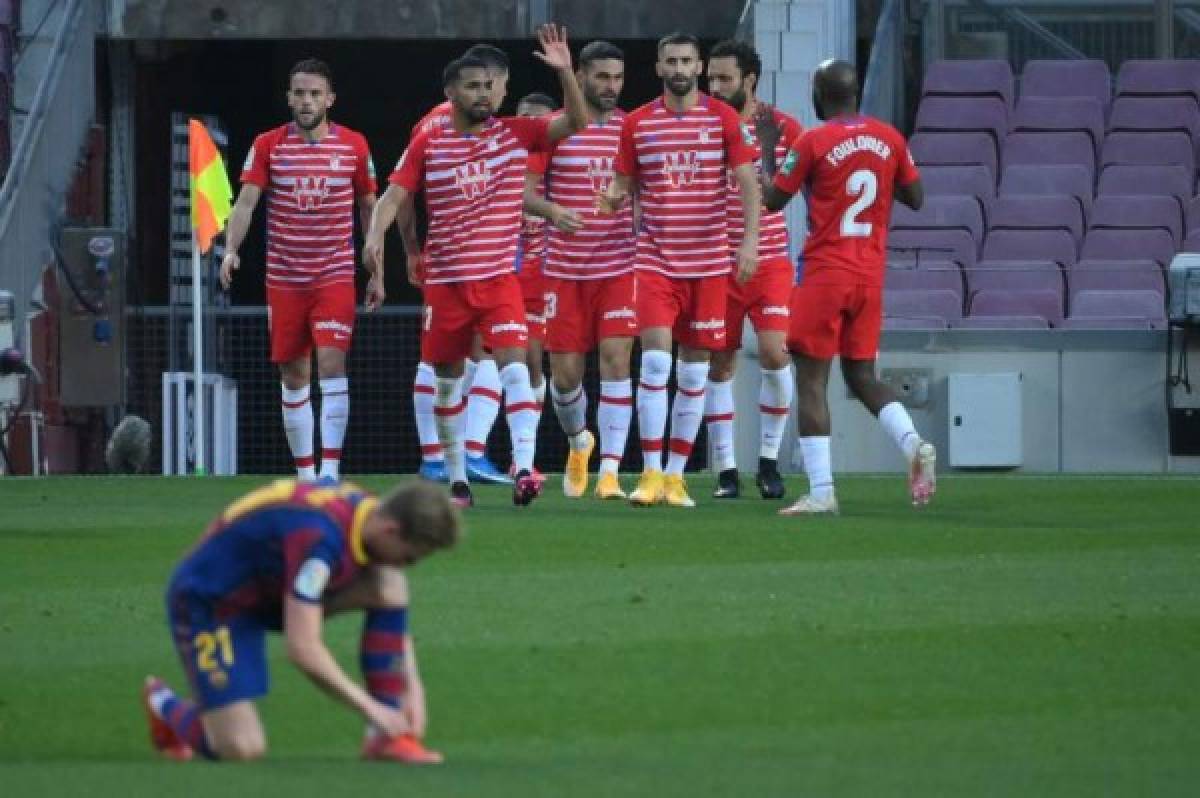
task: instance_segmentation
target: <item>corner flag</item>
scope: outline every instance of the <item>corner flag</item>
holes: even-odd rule
[[[192,118],[189,122],[189,159],[192,223],[200,253],[207,253],[211,248],[213,239],[224,227],[231,212],[232,190],[222,158],[203,123]]]

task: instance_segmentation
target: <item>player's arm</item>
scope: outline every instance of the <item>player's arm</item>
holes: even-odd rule
[[[370,274],[366,290],[364,302],[367,311],[374,311],[382,305],[386,296],[384,270],[381,263],[377,269],[367,262],[367,268]],[[362,229],[368,231],[372,215],[377,202],[374,191],[360,195],[357,199],[357,203]]]
[[[913,210],[920,210],[923,204],[924,198],[924,192],[921,180],[919,178],[911,183],[904,185],[897,184],[894,192],[896,199]]]
[[[407,716],[413,732],[418,738],[423,738],[426,733],[428,722],[428,717],[425,692],[418,668],[414,642],[410,634],[405,637],[405,668],[408,687],[404,703],[404,710]]]
[[[231,211],[226,230],[226,252],[220,268],[219,277],[222,288],[226,290],[230,288],[233,272],[240,268],[240,257],[238,252],[244,240],[263,190],[260,186],[252,183],[243,183],[237,199]]]
[[[634,182],[633,177],[616,173],[613,177],[606,190],[597,195],[596,206],[601,213],[614,214],[620,210],[633,191]]]
[[[535,172],[527,172],[524,190],[523,203],[523,208],[525,212],[545,219],[563,232],[570,234],[576,232],[583,227],[583,220],[577,213],[553,202],[540,195],[538,190],[545,177]]]
[[[894,198],[914,210],[920,210],[923,204],[924,192],[919,171],[905,140],[898,133],[899,145],[894,148],[898,151],[899,163],[894,180]]]
[[[763,194],[763,204],[767,211],[772,212],[780,211],[789,203],[794,194],[785,191],[776,184],[773,184],[766,188]]]
[[[733,173],[739,189],[744,221],[743,237],[736,254],[737,264],[737,280],[742,283],[749,280],[758,268],[759,227],[762,199],[757,173],[753,163],[745,163],[736,167]]]
[[[404,206],[412,206],[412,196],[405,187],[392,183],[375,204],[369,221],[364,256],[369,271],[383,273],[384,247],[387,230],[403,212]]]
[[[586,128],[589,122],[584,97],[573,69],[566,28],[551,23],[538,27],[537,36],[541,49],[534,54],[558,74],[564,98],[564,113],[556,116],[549,124],[546,135],[550,142],[558,141]]]

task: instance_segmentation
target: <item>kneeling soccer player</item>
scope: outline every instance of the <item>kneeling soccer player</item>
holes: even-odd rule
[[[408,587],[403,568],[457,542],[461,522],[447,497],[433,485],[418,483],[401,486],[380,500],[349,484],[328,488],[282,480],[231,503],[174,571],[166,595],[170,631],[191,685],[194,700],[183,699],[158,678],[148,676],[142,692],[154,748],[172,759],[190,759],[196,752],[209,759],[249,760],[263,756],[267,740],[253,700],[267,694],[266,631],[283,630],[289,659],[320,688],[360,713],[368,722],[362,757],[418,764],[441,762],[441,755],[422,746],[426,717],[424,694],[407,625]],[[321,639],[324,616],[353,609],[365,611],[360,657],[366,690],[346,675]]]

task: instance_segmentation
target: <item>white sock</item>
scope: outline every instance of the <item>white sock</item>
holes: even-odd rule
[[[714,458],[713,469],[719,472],[736,468],[733,431],[735,415],[733,392],[733,379],[722,382],[716,382],[709,380],[706,387],[704,415],[710,447]]]
[[[825,499],[830,497],[834,491],[831,463],[830,437],[826,436],[798,437],[803,459],[804,469],[809,481],[809,492],[812,497],[818,499]]]
[[[438,433],[434,409],[436,386],[436,377],[433,367],[428,363],[420,362],[417,367],[413,389],[413,402],[416,427],[423,460],[439,462],[444,459]]]
[[[463,403],[461,391],[461,378],[444,378],[438,377],[436,383],[435,412],[438,434],[441,441],[448,474],[451,483],[467,482],[463,445],[459,436],[460,418],[463,413]]]
[[[617,473],[626,447],[628,432],[632,421],[633,405],[632,381],[628,379],[623,380],[601,381],[597,410],[597,427],[599,432],[601,456],[599,469],[600,473]]]
[[[295,464],[298,479],[308,481],[316,480],[315,461],[313,454],[314,442],[314,421],[310,399],[310,387],[306,386],[296,390],[289,389],[286,385],[282,385],[282,416],[286,436]]]
[[[544,409],[545,400],[548,389],[548,381],[544,375],[542,375],[541,383],[537,386],[533,388],[535,399],[538,407],[534,426],[535,430],[539,429]]]
[[[469,395],[470,390],[474,383],[475,375],[478,367],[481,361],[477,361],[470,358],[466,358],[464,364],[464,370],[462,386],[461,390],[464,396]],[[495,361],[491,361],[493,366]]]
[[[662,471],[662,452],[669,406],[666,389],[671,367],[671,354],[661,350],[643,350],[636,402],[638,417],[638,424],[645,471]]]
[[[786,366],[777,370],[762,370],[759,401],[760,405],[760,458],[777,460],[794,392],[794,385],[791,366]]]
[[[910,416],[904,406],[899,401],[893,401],[882,408],[879,413],[878,418],[884,428],[908,461],[914,458],[921,442],[920,437],[916,431]]]
[[[499,374],[505,391],[506,414],[512,445],[512,457],[516,472],[532,470],[536,447],[536,431],[537,405],[533,391],[530,385],[528,367],[523,363],[516,362],[508,364]]]
[[[149,697],[149,701],[152,710],[157,717],[163,718],[163,706],[169,700],[175,697],[175,693],[169,688],[165,686],[162,686],[150,693]]]
[[[588,439],[586,424],[587,398],[582,383],[574,389],[562,395],[552,383],[550,388],[554,409],[557,417],[564,432],[567,436],[573,449],[581,449],[586,446]]]
[[[665,474],[682,474],[689,458],[702,421],[705,401],[705,386],[707,382],[709,362],[691,363],[680,360],[676,364],[676,378],[677,388],[671,414],[671,435],[669,443],[670,453]]]
[[[502,388],[495,361],[489,358],[478,362],[474,372],[474,379],[467,395],[464,444],[467,456],[476,457],[485,455],[487,439],[498,416],[501,404]]]
[[[320,379],[321,405],[320,428],[322,447],[320,478],[328,477],[337,480],[340,476],[340,463],[347,426],[350,402],[347,377]]]

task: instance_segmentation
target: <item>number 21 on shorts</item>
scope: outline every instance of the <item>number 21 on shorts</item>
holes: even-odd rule
[[[196,654],[196,662],[198,670],[202,672],[212,672],[221,667],[228,669],[234,662],[234,653],[229,628],[223,625],[218,627],[212,632],[200,632],[193,638],[193,644]]]

